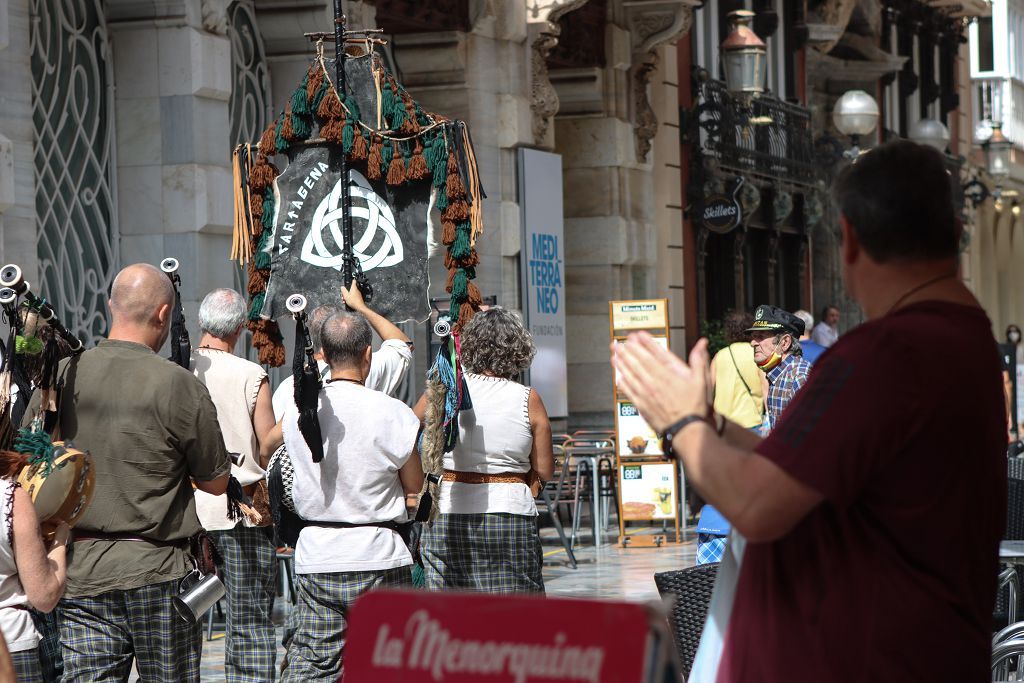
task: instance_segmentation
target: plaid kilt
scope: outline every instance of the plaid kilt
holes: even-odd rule
[[[135,658],[140,679],[149,683],[164,682],[169,683],[198,682],[201,651],[201,623],[189,625],[174,610],[171,598],[178,594],[179,579],[126,590],[117,590],[90,597],[63,598],[60,603],[60,637],[65,671],[62,683],[127,681]]]
[[[483,513],[479,514],[440,514],[431,525],[425,525],[422,533],[420,549],[424,570],[426,587],[431,590],[451,589],[480,591],[503,594],[528,592],[544,593],[542,570],[543,558],[536,517],[506,513]]]
[[[223,557],[220,574],[227,591],[225,658],[225,673],[227,683],[266,683],[275,679],[276,633],[271,617],[276,588],[277,568],[276,552],[268,528],[247,527],[241,524],[232,529],[208,532]]]
[[[295,631],[287,646],[286,663],[282,676],[282,683],[336,683],[341,675],[347,630],[347,613],[356,599],[366,591],[384,587],[411,587],[411,565],[393,569],[329,573],[301,574],[297,575],[297,602],[293,610],[295,617],[291,621]]]
[[[727,537],[706,533],[698,533],[698,538],[696,560],[697,565],[713,563],[721,561],[726,547]]]
[[[47,614],[34,609],[30,610],[35,626],[41,637],[38,647],[38,657],[40,662],[43,680],[48,681],[59,681],[63,674],[63,664],[60,641],[59,620],[59,606]]]
[[[38,648],[31,649],[10,653],[15,671],[16,675],[16,679],[18,683],[44,683],[46,680],[43,675]]]

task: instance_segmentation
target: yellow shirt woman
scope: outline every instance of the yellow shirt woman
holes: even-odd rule
[[[756,427],[762,423],[763,415],[763,406],[762,375],[755,363],[752,346],[746,342],[736,342],[719,351],[712,360],[712,379],[714,386],[714,408],[717,413],[746,428]]]

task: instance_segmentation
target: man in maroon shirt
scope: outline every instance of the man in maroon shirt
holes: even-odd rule
[[[819,362],[771,435],[765,441],[709,412],[706,399],[707,345],[700,340],[685,363],[641,333],[616,349],[614,361],[624,389],[685,466],[689,480],[746,540],[717,668],[701,668],[700,681],[988,681],[992,609],[996,590],[998,545],[1004,529],[1006,500],[1005,421],[998,357],[988,318],[956,274],[960,230],[943,161],[935,150],[900,140],[869,151],[841,173],[832,192],[840,212],[844,282],[869,321],[843,336]],[[715,600],[731,588],[718,585]]]

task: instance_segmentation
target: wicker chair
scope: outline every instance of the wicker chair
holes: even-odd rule
[[[654,574],[655,583],[662,598],[672,596],[673,600],[669,620],[676,644],[683,672],[683,681],[688,677],[698,646],[704,626],[718,568],[718,562],[680,570]]]
[[[1007,508],[1006,529],[1003,540],[1024,540],[1024,481],[1021,477],[1024,473],[1020,466],[1024,463],[1024,459],[1009,458],[1007,489]],[[1013,622],[1011,612],[1018,611],[1019,603],[1013,605],[1011,610],[1011,601],[1019,601],[1019,593],[1011,592],[1005,582],[1001,581],[999,587],[993,615],[993,629],[998,630]],[[1024,584],[1024,573],[1019,568],[1015,568],[1018,583]]]

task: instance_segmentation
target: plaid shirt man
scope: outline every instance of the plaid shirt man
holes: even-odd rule
[[[766,411],[765,422],[768,433],[773,430],[781,414],[800,388],[806,381],[812,365],[801,356],[787,355],[778,365],[766,374],[769,386],[766,398]]]

